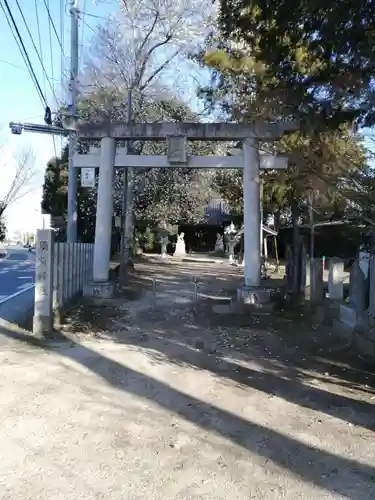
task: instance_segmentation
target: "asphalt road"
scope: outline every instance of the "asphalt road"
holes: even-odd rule
[[[14,294],[28,288],[34,282],[35,276],[35,254],[30,252],[26,249],[18,247],[8,247],[7,250],[8,253],[6,257],[0,260],[0,301],[1,301]]]
[[[28,323],[34,304],[34,289],[33,285],[35,274],[35,255],[20,247],[7,247],[7,257],[0,259],[0,344],[1,342],[1,334],[3,328],[8,329],[10,324],[17,325],[23,327]]]

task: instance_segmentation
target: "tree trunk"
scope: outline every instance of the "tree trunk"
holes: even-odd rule
[[[280,210],[276,210],[278,211],[274,212],[274,228],[276,232],[279,232],[280,226],[281,215],[281,211]]]

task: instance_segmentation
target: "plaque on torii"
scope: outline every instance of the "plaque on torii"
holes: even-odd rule
[[[167,139],[168,147],[167,158],[170,165],[176,165],[174,166],[183,165],[188,165],[188,159],[186,151],[186,136],[175,136],[168,136]]]

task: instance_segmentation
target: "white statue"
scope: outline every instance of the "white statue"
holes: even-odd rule
[[[223,237],[218,233],[216,235],[217,239],[216,240],[215,247],[214,251],[216,252],[221,251],[225,250],[224,249]]]
[[[184,234],[183,232],[178,235],[175,249],[174,256],[185,256],[186,254],[186,248],[184,238]]]

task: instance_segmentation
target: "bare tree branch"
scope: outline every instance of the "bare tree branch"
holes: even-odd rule
[[[139,86],[145,73],[146,68],[152,55],[157,49],[166,45],[172,39],[171,35],[168,35],[165,39],[161,41],[154,44],[147,52],[144,56],[143,61],[138,72],[135,77],[134,86]],[[148,78],[144,85],[141,86],[144,88],[148,85],[155,77],[158,74],[181,52],[178,49],[173,55],[165,60],[154,72],[152,76]]]
[[[85,71],[81,80],[84,85],[84,80],[99,86],[112,86],[123,91],[131,89],[140,92],[158,91],[163,87],[176,89],[176,82],[171,82],[171,75],[179,72],[179,67],[195,64],[187,56],[193,45],[198,45],[208,33],[212,26],[215,8],[210,6],[210,8],[199,0],[120,0],[121,9],[101,27],[97,29],[86,57]]]
[[[139,89],[142,91],[144,91],[157,76],[165,69],[176,56],[180,53],[180,49],[179,49],[174,53],[161,65],[157,68],[155,70]]]
[[[35,174],[34,163],[35,158],[31,150],[27,149],[22,151],[18,156],[14,158],[16,165],[15,171],[10,185],[5,194],[0,201],[0,218],[4,213],[9,207],[9,206],[15,203],[25,196],[30,192],[31,188],[30,184]]]
[[[141,55],[147,43],[153,32],[160,17],[160,15],[159,11],[156,11],[153,22],[152,23],[149,29],[144,38],[144,39],[136,53],[136,59],[138,59]]]

